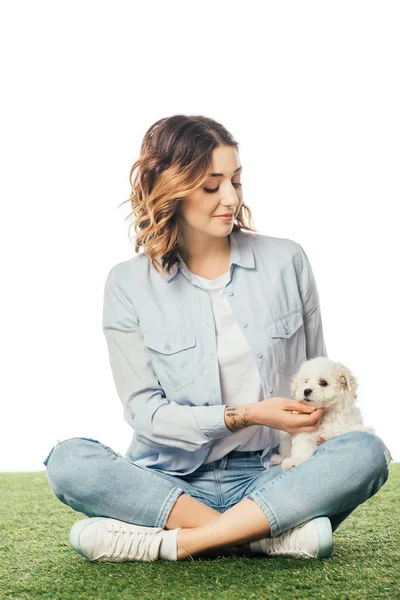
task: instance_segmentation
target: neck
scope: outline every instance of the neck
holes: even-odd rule
[[[207,241],[200,241],[190,240],[190,243],[185,243],[181,245],[178,245],[178,251],[185,263],[189,266],[189,264],[208,264],[217,262],[229,258],[231,250],[231,243],[229,235],[223,238],[212,238]]]

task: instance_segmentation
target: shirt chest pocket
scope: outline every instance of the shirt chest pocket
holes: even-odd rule
[[[282,315],[266,326],[268,336],[269,354],[272,366],[279,370],[287,370],[291,375],[295,373],[300,363],[306,360],[306,341],[304,324],[302,315],[300,309],[295,309]]]
[[[156,374],[161,384],[171,388],[176,391],[195,382],[196,378],[196,365],[195,360],[196,338],[195,332],[182,330],[173,332],[165,331],[146,331],[143,335],[143,340],[146,347]]]

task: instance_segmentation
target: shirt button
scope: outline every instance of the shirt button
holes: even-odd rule
[[[259,351],[257,354],[258,359],[259,358],[263,357],[262,356],[262,355]]]
[[[172,347],[168,344],[166,344],[165,347],[165,349],[170,350],[171,348]]]
[[[247,327],[247,323],[243,323],[242,325],[245,329]]]
[[[231,290],[229,290],[228,293],[229,296],[233,296],[234,294],[235,293]]]
[[[270,393],[272,393],[274,390],[271,388],[269,388],[268,391]]]

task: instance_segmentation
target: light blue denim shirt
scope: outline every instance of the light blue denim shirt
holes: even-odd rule
[[[215,328],[210,298],[200,281],[193,276],[182,259],[169,273],[164,269],[164,279],[154,270],[146,254],[139,254],[115,265],[108,273],[104,291],[103,329],[107,343],[111,367],[117,391],[123,406],[124,418],[134,431],[126,456],[136,464],[181,476],[191,473],[203,463],[214,440],[236,435],[226,427],[221,397]],[[249,346],[260,376],[265,398],[273,396],[293,398],[290,393],[290,377],[295,374],[302,362],[316,356],[328,356],[324,340],[318,291],[309,261],[301,245],[293,240],[239,230],[231,232],[230,274],[225,293]],[[279,442],[279,431],[271,427],[271,444],[262,452],[263,459]]]

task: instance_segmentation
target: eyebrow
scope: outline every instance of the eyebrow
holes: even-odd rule
[[[214,177],[218,177],[223,176],[223,173],[210,173],[209,176]],[[234,172],[234,174],[242,170],[242,166],[239,166]]]

